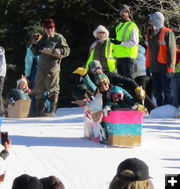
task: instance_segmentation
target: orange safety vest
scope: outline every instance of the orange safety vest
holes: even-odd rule
[[[169,30],[173,31],[169,28],[163,27],[160,33],[159,42],[159,50],[157,58],[158,62],[163,64],[167,64],[167,48],[165,40],[165,36],[168,30],[169,32]],[[150,52],[149,45],[147,46],[146,57],[146,68],[149,68],[149,56]],[[175,44],[174,56],[173,63],[175,66],[176,62],[176,56],[177,46]],[[150,36],[150,40],[152,37],[153,36]],[[176,41],[175,42],[176,44]]]

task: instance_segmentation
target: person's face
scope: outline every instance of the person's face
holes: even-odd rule
[[[97,33],[97,38],[100,40],[102,40],[106,38],[107,36],[106,32],[100,31],[98,32]]]
[[[55,28],[56,27],[47,27],[46,29],[45,27],[45,32],[48,37],[52,36],[54,34]]]
[[[120,97],[120,95],[116,93],[112,93],[111,96],[111,98],[113,102],[117,102],[121,100]]]
[[[98,89],[99,87],[100,92],[105,92],[109,90],[109,83],[102,82],[100,83]]]
[[[154,31],[154,29],[153,24],[151,18],[148,22],[147,33],[148,36],[152,35]]]
[[[96,67],[98,68],[91,69],[91,73],[95,74],[94,75],[103,73],[102,70],[102,68],[100,67]]]
[[[123,9],[120,11],[120,14],[122,21],[129,21],[130,17],[129,19],[129,12],[127,10]]]
[[[100,74],[102,73],[102,68],[101,67],[97,67],[94,71],[93,73],[95,74],[93,75]]]
[[[27,86],[27,85],[23,80],[20,84],[20,87],[23,91]]]

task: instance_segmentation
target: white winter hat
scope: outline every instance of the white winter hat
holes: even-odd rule
[[[17,88],[19,86],[21,82],[25,82],[27,86],[27,79],[23,77],[21,79],[17,80]]]
[[[104,27],[106,26],[100,25],[93,31],[93,35],[96,39],[97,37],[97,33],[100,32],[104,32],[108,35],[106,36],[109,37],[109,31]]]
[[[6,169],[5,160],[4,162],[3,158],[0,157],[0,176],[4,174]]]

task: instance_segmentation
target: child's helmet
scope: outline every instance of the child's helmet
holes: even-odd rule
[[[121,87],[117,86],[113,86],[110,90],[110,93],[119,93],[119,94],[123,93],[123,89]]]
[[[121,100],[123,99],[124,95],[124,91],[121,87],[117,86],[113,86],[110,90],[111,98],[113,94],[118,94]]]

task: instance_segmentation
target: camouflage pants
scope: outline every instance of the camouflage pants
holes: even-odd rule
[[[60,86],[59,87],[60,76],[60,72],[58,71],[59,72],[47,73],[42,72],[44,71],[38,70],[36,74],[35,81],[35,86],[33,91],[36,99],[37,100],[44,98],[44,93],[47,92],[48,97],[50,97],[54,94],[59,94]]]

